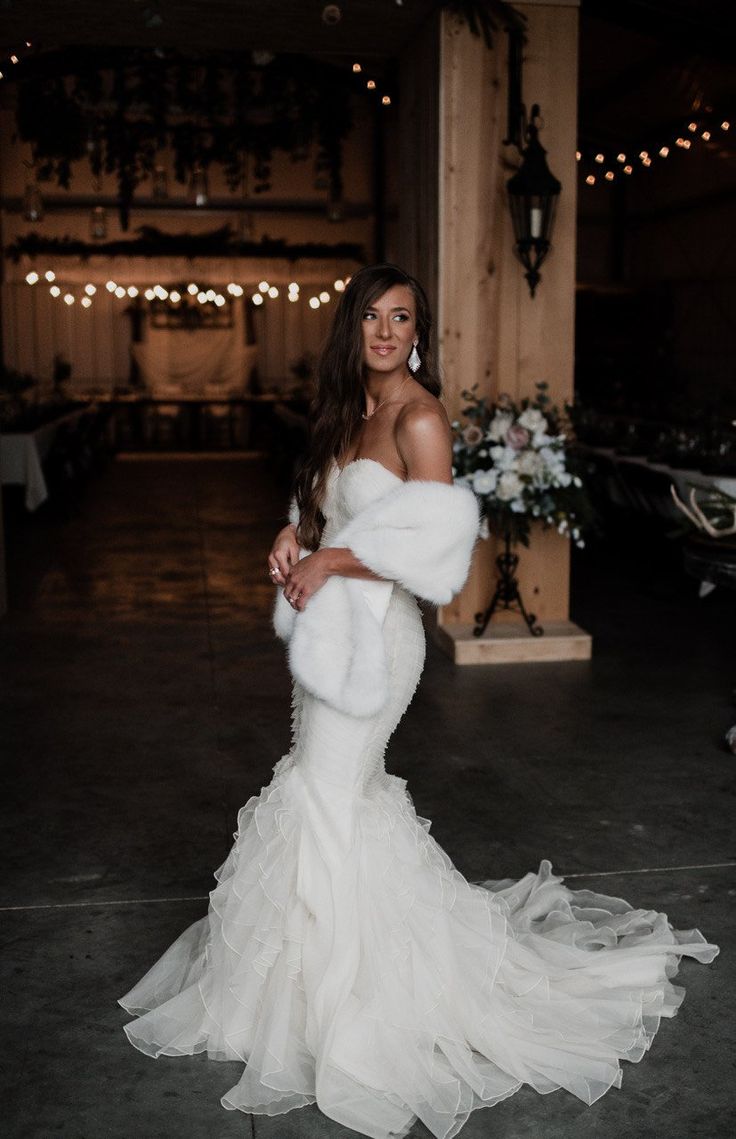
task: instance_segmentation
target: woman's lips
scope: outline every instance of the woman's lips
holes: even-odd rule
[[[371,345],[371,350],[375,352],[380,355],[387,355],[395,350],[394,346]]]

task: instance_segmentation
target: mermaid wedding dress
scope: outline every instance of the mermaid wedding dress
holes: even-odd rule
[[[139,1017],[124,1027],[131,1044],[152,1057],[207,1053],[211,1059],[246,1062],[241,1078],[222,1098],[224,1108],[274,1115],[315,1102],[327,1117],[374,1139],[405,1136],[418,1116],[438,1139],[457,1135],[472,1110],[505,1099],[527,1083],[543,1094],[564,1087],[589,1105],[621,1081],[620,1060],[641,1060],[663,1018],[673,1016],[684,994],[670,982],[684,953],[707,963],[719,952],[696,931],[675,932],[664,914],[632,908],[623,900],[565,887],[546,862],[520,880],[470,884],[429,834],[430,823],[416,814],[404,780],[384,771],[385,746],[412,698],[423,668],[425,645],[419,609],[413,594],[394,583],[382,627],[389,679],[389,699],[376,715],[357,717],[339,711],[294,681],[292,747],[274,767],[272,781],[241,808],[233,847],[217,874],[208,914],[186,929],[119,1004]],[[327,520],[322,542],[326,545],[358,511],[402,480],[371,459],[333,468],[323,509]]]

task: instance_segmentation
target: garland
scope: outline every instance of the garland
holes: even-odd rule
[[[229,224],[208,232],[195,234],[187,233],[168,234],[150,226],[137,227],[138,238],[92,243],[69,237],[51,238],[32,232],[19,237],[5,248],[6,255],[16,264],[23,255],[33,258],[43,255],[66,257],[80,257],[84,262],[92,256],[133,256],[150,258],[162,256],[178,256],[190,259],[203,257],[278,258],[294,261],[302,259],[352,260],[361,263],[365,262],[365,251],[361,245],[354,243],[290,243],[282,239],[263,238],[258,242],[233,240],[233,231]]]

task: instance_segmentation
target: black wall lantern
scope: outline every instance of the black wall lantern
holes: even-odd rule
[[[527,145],[522,151],[522,162],[520,168],[508,181],[507,187],[516,243],[515,250],[526,271],[525,276],[529,284],[530,292],[533,298],[540,278],[539,269],[549,250],[557,202],[561,189],[561,184],[549,170],[545,156],[546,152],[538,139],[539,127],[537,121],[540,116],[539,105],[534,103],[529,121],[525,130]]]

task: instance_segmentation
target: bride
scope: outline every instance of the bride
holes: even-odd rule
[[[430,835],[430,822],[417,816],[403,780],[384,771],[384,749],[417,688],[426,648],[416,596],[441,605],[463,586],[479,527],[473,493],[452,483],[451,434],[431,360],[429,307],[419,283],[395,266],[379,265],[356,273],[340,300],[321,364],[309,454],[298,476],[288,524],[277,536],[267,562],[276,589],[275,628],[286,642],[293,681],[292,748],[274,767],[273,780],[241,808],[234,844],[217,874],[208,913],[184,931],[120,1003],[138,1017],[124,1028],[131,1043],[152,1057],[207,1053],[211,1059],[245,1061],[242,1077],[222,1098],[224,1108],[274,1115],[312,1103],[337,1122],[375,1139],[406,1135],[417,1116],[438,1139],[457,1135],[473,1109],[497,1103],[527,1084],[543,1094],[563,1087],[589,1105],[621,1081],[620,1060],[640,1061],[664,1017],[673,1017],[684,993],[670,982],[684,953],[707,963],[719,952],[696,931],[675,931],[664,914],[633,908],[620,899],[565,887],[546,861],[519,881],[468,882]]]

